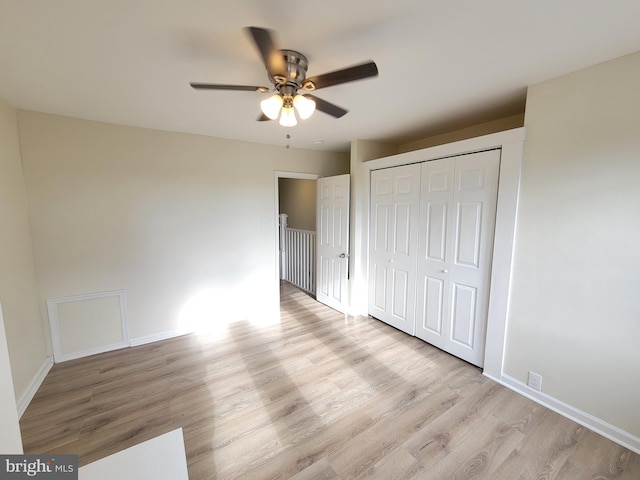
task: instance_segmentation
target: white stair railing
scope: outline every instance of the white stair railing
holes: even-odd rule
[[[315,295],[316,259],[315,261],[316,249],[316,233],[312,231],[290,228],[286,227],[286,222],[283,227],[281,218],[280,237],[281,259],[281,279],[289,282],[307,292]]]

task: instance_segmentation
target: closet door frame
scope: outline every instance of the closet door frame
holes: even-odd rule
[[[367,215],[366,225],[361,225],[366,233],[361,243],[354,245],[354,254],[359,255],[366,271],[358,278],[354,279],[354,291],[361,292],[362,298],[353,299],[355,304],[366,305],[368,301],[369,253],[369,228],[368,215],[370,211],[370,178],[372,170],[433,160],[498,148],[501,149],[501,156],[492,263],[484,362],[484,375],[499,381],[502,377],[505,349],[506,330],[515,235],[516,217],[522,165],[525,127],[502,132],[368,161],[357,164],[357,177],[367,179],[360,184],[360,190],[356,193],[363,211]]]

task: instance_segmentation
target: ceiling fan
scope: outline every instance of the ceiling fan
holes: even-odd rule
[[[252,37],[260,53],[273,87],[198,83],[189,83],[195,89],[218,90],[253,91],[260,93],[274,92],[274,94],[261,102],[262,115],[258,120],[275,120],[280,116],[280,124],[289,127],[297,125],[296,112],[301,119],[309,118],[316,109],[337,118],[344,116],[348,111],[309,93],[299,93],[299,91],[310,92],[322,88],[376,76],[378,72],[376,64],[371,61],[321,75],[307,78],[308,59],[302,54],[293,50],[277,49],[270,30],[257,27],[248,27],[247,30]]]

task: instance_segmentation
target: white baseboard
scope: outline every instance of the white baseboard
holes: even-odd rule
[[[54,364],[52,357],[47,357],[45,361],[40,368],[26,389],[18,399],[16,404],[18,412],[18,416],[22,417],[28,406],[46,377],[48,373]]]
[[[60,363],[90,356],[113,351],[126,348],[130,346],[129,343],[122,342],[110,345],[104,345],[89,349],[77,352],[73,352],[68,354],[61,353],[56,357],[54,354],[55,363]]]
[[[187,332],[174,330],[172,331],[167,331],[154,334],[146,336],[134,338],[130,339],[130,345],[133,347],[164,340],[188,334],[193,332]]]
[[[500,379],[491,375],[485,374],[485,376],[538,403],[615,442],[639,454],[640,454],[640,438],[629,433],[592,415],[578,409],[547,394],[532,389],[522,382],[506,374],[502,374]]]

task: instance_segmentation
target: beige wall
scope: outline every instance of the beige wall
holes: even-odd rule
[[[13,377],[15,393],[18,398],[23,396],[47,359],[47,352],[36,283],[32,249],[31,235],[28,222],[27,197],[22,173],[18,131],[15,109],[5,101],[0,98],[0,294]]]
[[[518,218],[511,304],[509,315],[505,373],[525,383],[529,369],[543,375],[543,392],[639,437],[640,433],[640,348],[638,344],[640,335],[640,132],[640,53],[636,53],[533,86],[529,89],[525,124],[527,131]]]
[[[456,130],[436,135],[431,136],[415,141],[399,145],[396,153],[403,153],[472,138],[522,127],[524,123],[524,113],[514,115]]]
[[[491,134],[522,127],[524,123],[525,112],[481,123],[467,127],[456,129],[435,135],[431,135],[414,141],[397,145],[363,140],[355,140],[352,144],[351,152],[352,156],[356,153],[358,162],[363,162],[393,155],[415,151],[477,137]]]
[[[280,213],[286,213],[288,216],[288,226],[291,228],[314,231],[316,230],[316,180],[288,178],[279,178],[279,205]]]
[[[193,327],[189,320],[205,321],[205,330],[238,318],[261,319],[277,312],[275,170],[330,175],[348,172],[348,155],[287,149],[244,142],[106,124],[24,111],[18,113],[25,178],[29,199],[36,267],[42,300],[73,295],[125,289],[131,339],[144,339]]]

